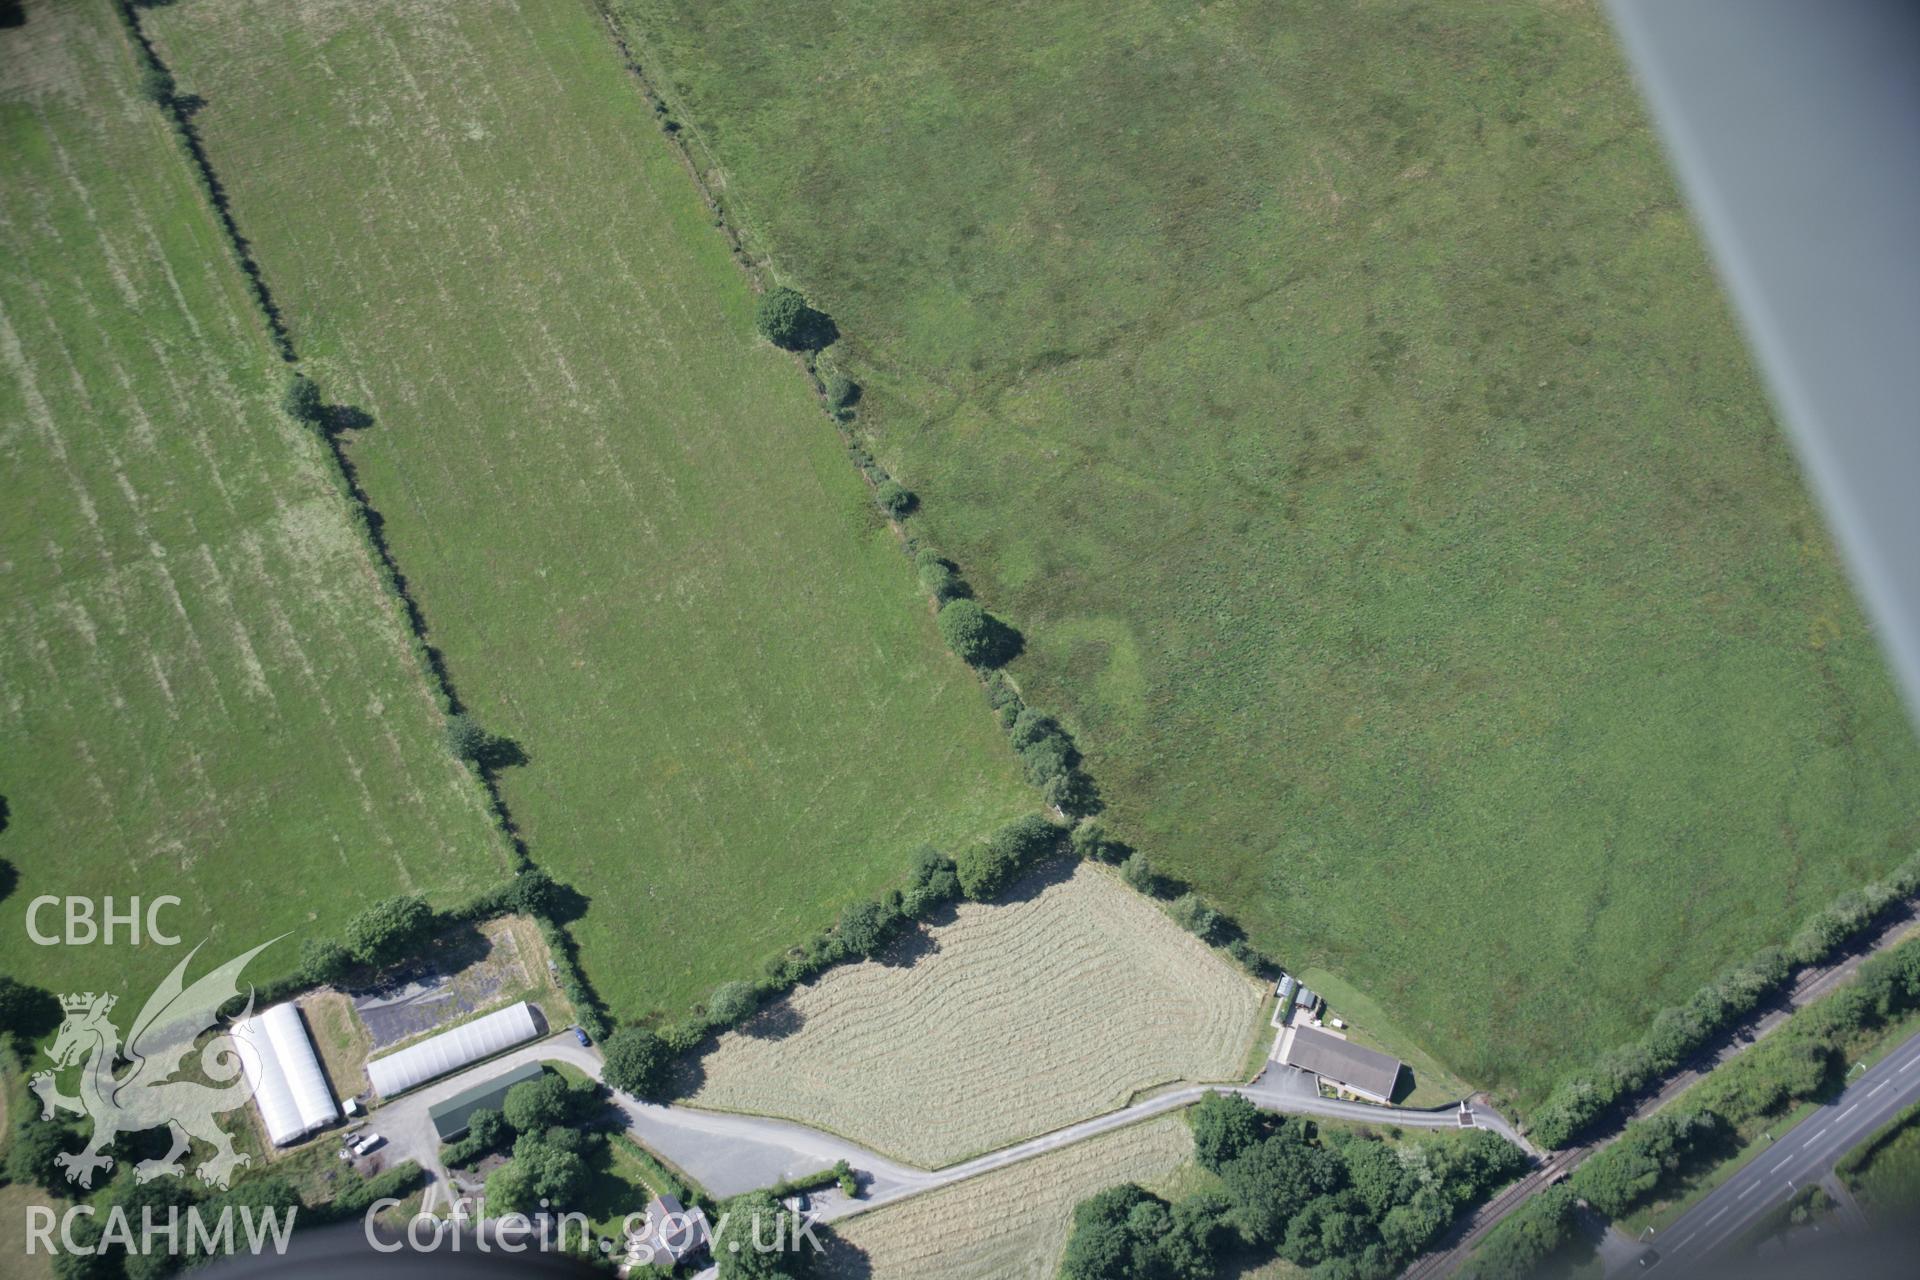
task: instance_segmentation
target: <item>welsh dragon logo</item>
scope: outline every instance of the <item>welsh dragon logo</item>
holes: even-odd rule
[[[198,1073],[205,1080],[176,1078],[191,1057],[203,1034],[217,1025],[221,1006],[242,994],[238,975],[269,941],[185,986],[184,975],[198,947],[178,964],[141,1009],[124,1044],[109,1017],[117,998],[109,994],[69,994],[60,998],[66,1016],[47,1054],[55,1065],[34,1075],[29,1086],[41,1100],[43,1121],[64,1110],[92,1120],[93,1129],[86,1147],[54,1157],[69,1181],[90,1189],[94,1173],[113,1166],[107,1150],[119,1135],[166,1126],[173,1140],[166,1155],[135,1165],[137,1181],[181,1175],[192,1138],[211,1146],[215,1154],[193,1170],[202,1183],[225,1190],[235,1169],[249,1162],[214,1118],[243,1106],[254,1092],[242,1063],[258,1069],[258,1052],[227,1026],[198,1046]],[[77,1064],[82,1066],[77,1094],[62,1094],[55,1077]],[[242,1021],[252,1012],[252,987],[248,985]]]

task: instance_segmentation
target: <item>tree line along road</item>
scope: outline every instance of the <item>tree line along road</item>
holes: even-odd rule
[[[1732,1029],[1712,1051],[1703,1052],[1667,1079],[1609,1132],[1586,1143],[1549,1154],[1526,1176],[1489,1201],[1447,1235],[1445,1246],[1418,1259],[1404,1274],[1405,1280],[1438,1280],[1457,1271],[1492,1228],[1536,1194],[1563,1179],[1587,1157],[1616,1139],[1627,1123],[1650,1116],[1673,1101],[1715,1067],[1747,1049],[1787,1020],[1794,1012],[1838,988],[1867,959],[1904,939],[1920,921],[1920,898],[1914,898],[1890,913],[1883,925],[1865,935],[1840,956],[1824,965],[1802,969],[1786,994]]]

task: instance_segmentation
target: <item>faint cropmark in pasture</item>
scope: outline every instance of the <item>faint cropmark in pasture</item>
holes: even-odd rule
[[[220,1007],[242,995],[238,977],[248,962],[270,943],[263,943],[186,986],[184,976],[199,947],[184,957],[141,1008],[123,1044],[111,1014],[118,1000],[112,995],[87,992],[61,996],[64,1019],[47,1054],[54,1066],[34,1074],[29,1086],[41,1101],[43,1122],[64,1111],[91,1121],[92,1133],[82,1150],[56,1154],[55,1163],[79,1188],[92,1188],[95,1173],[110,1169],[114,1159],[106,1152],[120,1135],[166,1127],[173,1141],[166,1155],[137,1163],[137,1181],[184,1174],[183,1159],[195,1138],[213,1149],[212,1156],[192,1170],[201,1183],[225,1190],[236,1168],[250,1162],[215,1119],[246,1104],[261,1073],[257,1050],[227,1028],[201,1041],[218,1024]],[[78,1067],[77,1093],[62,1093],[58,1077]],[[242,1020],[252,1011],[252,988],[248,986]],[[195,1067],[200,1079],[177,1077]]]

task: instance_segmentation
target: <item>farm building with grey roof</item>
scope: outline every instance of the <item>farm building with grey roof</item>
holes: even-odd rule
[[[1283,1032],[1275,1057],[1280,1063],[1311,1072],[1347,1091],[1384,1104],[1391,1100],[1402,1066],[1398,1059],[1357,1045],[1346,1039],[1315,1027],[1302,1025],[1289,1027]]]

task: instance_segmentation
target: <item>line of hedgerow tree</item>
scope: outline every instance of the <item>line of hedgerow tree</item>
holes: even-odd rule
[[[1530,1117],[1530,1138],[1548,1148],[1568,1147],[1605,1117],[1617,1114],[1625,1102],[1679,1067],[1769,999],[1778,995],[1797,971],[1824,961],[1863,935],[1895,907],[1920,893],[1920,854],[1910,858],[1884,880],[1846,893],[1810,918],[1783,947],[1767,947],[1700,988],[1686,1003],[1660,1011],[1640,1040],[1614,1048],[1590,1068],[1560,1085]]]
[[[1211,1093],[1189,1112],[1197,1164],[1217,1177],[1217,1182],[1172,1203],[1132,1183],[1104,1190],[1078,1204],[1059,1273],[1063,1280],[1203,1280],[1263,1255],[1275,1255],[1326,1280],[1386,1280],[1429,1246],[1461,1212],[1519,1174],[1528,1161],[1523,1152],[1494,1133],[1478,1129],[1431,1143],[1397,1146],[1368,1131],[1322,1128],[1304,1117],[1280,1118],[1261,1111],[1239,1095]]]

